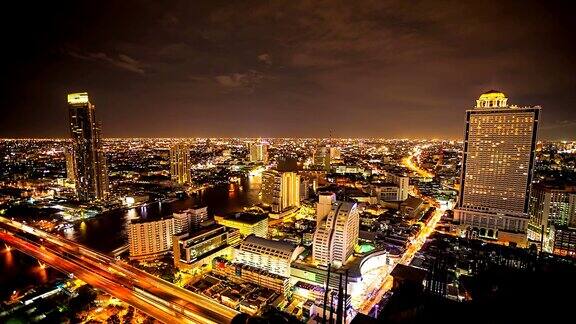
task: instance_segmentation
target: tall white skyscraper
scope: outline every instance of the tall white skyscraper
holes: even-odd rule
[[[176,182],[180,184],[185,184],[191,182],[191,172],[189,158],[190,160],[190,151],[188,146],[184,144],[178,144],[170,147],[170,161],[171,179]]]
[[[460,194],[458,204],[455,210],[455,219],[467,233],[480,238],[510,242],[525,245],[527,241],[528,210],[537,138],[538,123],[541,110],[540,106],[528,107],[509,106],[507,97],[500,91],[489,91],[479,97],[475,108],[467,111]]]
[[[339,267],[343,265],[353,253],[355,247],[358,242],[359,230],[359,213],[356,203],[344,202],[337,202],[332,205],[332,208],[325,219],[321,220],[318,224],[314,235],[313,252],[313,258],[315,263],[325,265],[329,263],[334,266]]]

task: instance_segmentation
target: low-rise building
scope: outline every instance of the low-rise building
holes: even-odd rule
[[[225,276],[229,278],[238,279],[256,284],[259,286],[271,289],[280,293],[286,296],[289,294],[289,277],[283,276],[269,272],[263,269],[254,267],[247,264],[235,263],[226,260],[222,258],[215,258],[213,262],[213,271],[217,274]]]
[[[226,227],[214,224],[196,232],[174,235],[173,240],[174,263],[177,268],[194,268],[198,266],[209,265],[215,257],[224,257],[230,260],[233,256],[233,247],[241,242],[239,230]]]
[[[243,241],[235,252],[234,261],[237,263],[246,264],[253,267],[265,270],[271,273],[286,277],[290,277],[290,265],[304,249],[289,242],[276,241],[262,238],[254,235],[250,235]]]
[[[265,214],[239,213],[229,216],[215,216],[214,218],[215,222],[221,225],[228,227],[235,228],[239,230],[241,235],[245,237],[253,234],[260,237],[264,238],[268,236],[268,216]]]

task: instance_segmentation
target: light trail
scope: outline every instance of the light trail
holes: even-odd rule
[[[62,258],[77,264],[79,268],[88,269],[91,274],[120,285],[132,291],[131,297],[143,299],[158,310],[162,310],[168,307],[177,315],[176,320],[173,316],[169,322],[187,322],[211,324],[216,323],[229,323],[240,313],[209,298],[192,292],[172,284],[104,254],[89,249],[75,242],[60,238],[29,226],[5,218],[0,216],[0,223],[11,232],[17,232],[21,231],[38,237],[42,244],[36,243],[36,249],[40,251],[53,251]],[[58,268],[59,264],[55,258],[46,260],[38,258],[45,263]],[[124,294],[115,295],[113,290],[112,295],[123,300]],[[65,272],[77,274],[67,269],[60,269]],[[6,236],[14,236],[7,233],[2,233]],[[140,289],[140,293],[136,293],[136,289]],[[149,297],[155,295],[155,300]]]

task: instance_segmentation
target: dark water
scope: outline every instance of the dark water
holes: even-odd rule
[[[39,262],[35,259],[15,249],[7,250],[4,242],[0,241],[0,301],[8,300],[14,295],[19,295],[23,293],[28,289],[52,282],[57,279],[62,279],[66,277],[57,271],[49,267],[41,268]]]
[[[252,206],[260,203],[259,193],[260,189],[259,179],[245,179],[239,184],[222,185],[205,190],[188,198],[166,203],[158,203],[127,210],[112,211],[77,224],[64,232],[65,236],[89,247],[105,252],[109,252],[127,243],[126,223],[131,219],[138,217],[154,218],[159,216],[166,215],[199,205],[207,205],[210,215],[220,215],[242,210],[242,208]]]

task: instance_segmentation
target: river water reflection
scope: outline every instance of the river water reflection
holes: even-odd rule
[[[157,203],[128,210],[120,210],[112,211],[76,224],[64,232],[64,236],[87,246],[107,253],[127,243],[126,223],[131,219],[139,217],[157,217],[163,215],[168,215],[198,205],[207,205],[210,216],[218,213],[218,215],[231,213],[242,210],[243,207],[249,207],[260,203],[259,193],[261,182],[259,178],[251,177],[240,182],[227,185],[221,185],[206,189],[202,192],[187,198],[165,203]]]

